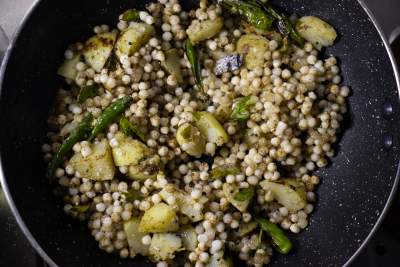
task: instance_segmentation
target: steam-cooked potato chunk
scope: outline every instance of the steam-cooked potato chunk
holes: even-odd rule
[[[101,33],[92,37],[86,41],[83,51],[83,55],[87,64],[93,68],[96,72],[100,72],[106,63],[111,54],[116,40],[117,34],[116,32],[107,32],[105,33]]]
[[[128,177],[132,179],[138,180],[155,179],[157,175],[158,172],[162,166],[161,160],[159,156],[155,155],[147,159],[143,160],[138,164],[129,166],[128,171]]]
[[[152,26],[144,23],[139,23],[131,22],[129,27],[123,31],[121,33],[116,43],[116,54],[120,60],[125,56],[130,56],[134,53],[140,49],[140,47],[147,43],[153,34],[154,30]]]
[[[289,186],[277,183],[271,182],[265,180],[260,183],[260,186],[265,190],[270,190],[275,198],[279,203],[287,208],[290,212],[294,212],[302,209],[305,207],[306,203],[305,201],[300,194],[291,188]]]
[[[220,17],[218,17],[212,20],[211,19],[202,21],[197,20],[193,20],[191,24],[188,28],[187,30],[187,34],[190,40],[193,44],[206,40],[214,36],[219,33],[223,26],[223,19]]]
[[[337,36],[336,30],[329,24],[323,20],[317,17],[311,16],[306,16],[299,19],[296,25],[296,29],[303,38],[314,45],[314,47],[320,50],[323,47],[327,47],[333,45],[334,41],[336,40]]]
[[[76,66],[77,64],[80,60],[82,55],[81,53],[77,53],[70,59],[66,59],[64,62],[59,68],[57,72],[57,74],[64,77],[69,79],[74,80],[77,74]]]
[[[198,128],[189,123],[185,123],[179,127],[177,131],[176,136],[177,141],[181,148],[183,150],[190,155],[197,157],[199,157],[204,153],[206,144],[204,138],[200,132]]]
[[[222,145],[227,142],[228,142],[228,136],[224,128],[212,114],[207,112],[195,112],[194,114],[195,120],[195,124],[202,134],[202,135],[206,137],[208,142],[214,143],[218,145],[218,146]]]
[[[124,229],[130,250],[130,254],[133,255],[139,254],[144,256],[148,255],[149,247],[149,245],[145,245],[142,243],[142,239],[146,234],[139,232],[139,227],[140,219],[135,217],[124,223]]]
[[[70,160],[70,163],[73,168],[80,173],[81,177],[82,177],[98,181],[111,180],[114,178],[115,170],[115,166],[112,158],[111,149],[106,139],[103,139],[101,142],[90,145],[92,152],[89,156],[83,157],[80,152],[76,153]]]
[[[193,222],[199,221],[203,219],[203,214],[202,210],[195,209],[195,205],[196,203],[190,195],[174,186],[175,185],[167,185],[161,192],[160,190],[159,194],[165,202],[166,201],[171,197],[175,197],[176,201],[176,203],[178,206],[181,213],[189,217]]]
[[[154,234],[151,242],[149,251],[150,257],[153,261],[157,262],[163,260],[170,260],[174,258],[176,252],[182,249],[182,241],[177,235],[169,233],[162,233],[160,234]]]
[[[160,233],[174,231],[178,230],[179,226],[178,222],[178,218],[173,208],[164,203],[160,203],[155,205],[151,208],[146,211],[143,216],[140,222],[139,229],[140,232],[149,233]]]
[[[246,211],[251,199],[241,200],[239,200],[235,199],[235,193],[236,195],[239,191],[238,188],[234,185],[225,183],[223,186],[223,192],[226,198],[233,206],[239,210],[239,211],[244,212]]]
[[[118,141],[118,145],[112,148],[112,153],[114,160],[116,166],[121,166],[136,165],[142,160],[152,155],[151,149],[141,142],[132,138],[127,136],[120,132],[118,132],[114,138]]]
[[[258,67],[263,67],[265,62],[264,57],[265,52],[267,52],[269,48],[269,42],[266,38],[259,35],[253,34],[246,34],[241,37],[237,42],[237,52],[244,55],[244,62],[247,68],[252,70]]]
[[[183,246],[186,250],[191,251],[195,251],[196,248],[198,243],[197,236],[197,234],[195,230],[192,226],[188,225],[179,231],[178,234],[181,237]]]
[[[180,63],[180,56],[177,49],[173,48],[166,51],[165,52],[165,61],[160,62],[164,68],[169,74],[174,75],[177,80],[179,83],[183,82],[183,78]]]

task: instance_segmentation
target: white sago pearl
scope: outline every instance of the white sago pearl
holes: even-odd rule
[[[117,147],[119,144],[117,140],[118,139],[112,138],[109,142],[110,146],[113,147]]]
[[[202,243],[206,243],[208,240],[208,236],[205,234],[199,234],[197,238],[198,242]]]
[[[226,176],[226,182],[229,183],[234,183],[235,181],[235,176],[233,175],[230,175]]]
[[[143,236],[141,241],[143,245],[150,245],[151,241],[151,239],[150,235],[147,235]]]
[[[154,18],[152,16],[148,15],[145,19],[144,22],[151,25],[152,24],[154,23]]]
[[[168,267],[168,266],[167,262],[162,261],[157,263],[157,267]]]
[[[200,261],[204,262],[204,263],[208,262],[209,258],[209,254],[206,252],[201,252],[199,256]]]
[[[216,146],[214,143],[207,143],[206,146],[206,153],[211,154],[209,155],[213,155],[215,154]]]
[[[201,196],[201,191],[197,189],[194,189],[191,193],[191,197],[194,199],[199,199]]]
[[[99,212],[104,212],[106,208],[104,203],[99,203],[97,204],[96,205],[96,210]]]
[[[88,146],[84,146],[83,148],[82,146],[81,153],[83,157],[85,157],[89,156],[92,152],[91,148]]]
[[[212,241],[211,245],[211,249],[212,249],[217,252],[218,251],[222,249],[223,243],[219,240],[216,240]]]

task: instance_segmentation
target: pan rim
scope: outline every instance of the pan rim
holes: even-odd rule
[[[48,254],[44,250],[32,234],[23,220],[17,208],[9,190],[7,182],[4,173],[2,163],[2,154],[0,151],[0,184],[7,202],[10,207],[11,211],[24,235],[28,240],[28,241],[34,249],[45,261],[48,264],[52,267],[56,267],[58,266]],[[3,59],[0,66],[0,101],[2,95],[1,93],[3,88],[4,76],[9,59],[17,41],[18,37],[24,28],[28,21],[31,16],[41,1],[42,0],[34,0],[34,1],[29,8],[23,17],[23,18],[13,35],[10,39],[8,47],[6,51]]]
[[[2,165],[2,156],[0,152],[0,184],[4,193],[7,202],[21,230],[32,246],[41,257],[52,267],[56,267],[58,266],[49,255],[45,252],[36,239],[32,234],[23,220],[19,212],[11,195],[4,173]],[[358,248],[343,266],[348,267],[358,256],[378,230],[390,207],[393,201],[394,197],[399,185],[400,173],[400,162],[398,162],[397,171],[395,179],[391,191],[379,217],[367,236]],[[25,14],[19,26],[10,39],[10,42],[0,66],[0,101],[6,67],[19,35],[24,28],[29,19],[38,6],[41,0],[34,0],[27,12]],[[397,90],[400,97],[400,76],[398,67],[388,41],[385,37],[382,29],[374,16],[363,0],[357,0],[357,2],[363,9],[373,24],[381,39],[385,47],[386,52],[389,57],[396,82]]]

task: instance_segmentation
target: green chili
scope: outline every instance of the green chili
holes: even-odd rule
[[[256,28],[263,30],[268,30],[271,28],[274,21],[274,18],[264,10],[262,6],[259,5],[256,1],[234,0],[222,0],[218,2],[232,13],[237,14],[237,13],[243,16],[248,23]]]
[[[65,156],[71,151],[73,146],[78,142],[83,140],[87,138],[90,133],[92,126],[93,117],[90,112],[84,116],[84,118],[71,133],[67,139],[63,143],[56,154],[53,157],[51,161],[48,166],[47,175],[48,179],[52,179],[56,169],[60,166]]]
[[[275,9],[270,6],[264,8],[277,20],[276,26],[278,30],[282,35],[289,36],[299,47],[303,48],[305,43],[304,39],[300,36],[296,29],[293,26],[286,14],[282,13],[278,13]]]
[[[191,39],[187,39],[185,45],[185,50],[187,58],[191,66],[191,69],[193,74],[195,78],[196,84],[197,84],[202,88],[201,66],[200,59],[199,60],[198,50],[196,46],[189,40]]]
[[[96,121],[96,122],[90,135],[89,140],[93,140],[97,135],[101,133],[122,114],[131,103],[132,101],[132,97],[130,96],[126,96],[117,100],[107,107]]]
[[[262,230],[266,232],[271,238],[274,245],[278,252],[282,254],[288,254],[292,248],[292,244],[291,242],[284,233],[282,229],[281,229],[275,224],[274,224],[267,220],[262,218],[257,218],[257,222],[258,222]]]
[[[138,127],[138,126],[129,121],[125,116],[122,116],[120,120],[119,121],[119,126],[122,132],[127,136],[138,136],[141,141],[146,142],[146,136]]]

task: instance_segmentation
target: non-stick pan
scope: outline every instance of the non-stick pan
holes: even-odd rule
[[[324,53],[339,56],[345,84],[351,85],[352,93],[349,102],[349,114],[344,125],[345,130],[337,147],[338,152],[328,167],[317,172],[322,178],[322,184],[318,190],[318,203],[306,231],[299,235],[291,237],[295,244],[295,250],[289,256],[273,256],[273,266],[340,266],[349,263],[357,254],[379,225],[396,189],[400,153],[398,128],[400,124],[399,83],[397,71],[387,45],[369,12],[363,4],[355,0],[334,0],[330,1],[316,0],[277,0],[273,3],[289,12],[319,16],[332,23],[340,34],[338,42]],[[46,132],[46,119],[57,89],[61,82],[55,72],[63,58],[63,52],[69,43],[89,37],[93,25],[107,23],[115,25],[118,14],[131,7],[143,8],[145,1],[121,0],[75,0],[61,1],[43,0],[37,1],[26,17],[5,56],[1,71],[1,127],[1,180],[3,189],[21,228],[42,257],[51,265],[68,266],[151,266],[144,259],[122,260],[116,255],[110,255],[100,250],[90,235],[86,226],[74,221],[63,213],[61,202],[52,196],[48,181],[44,178],[45,169],[40,148]],[[183,5],[188,6],[194,2],[185,0]],[[234,266],[240,266],[244,263],[237,262]]]

